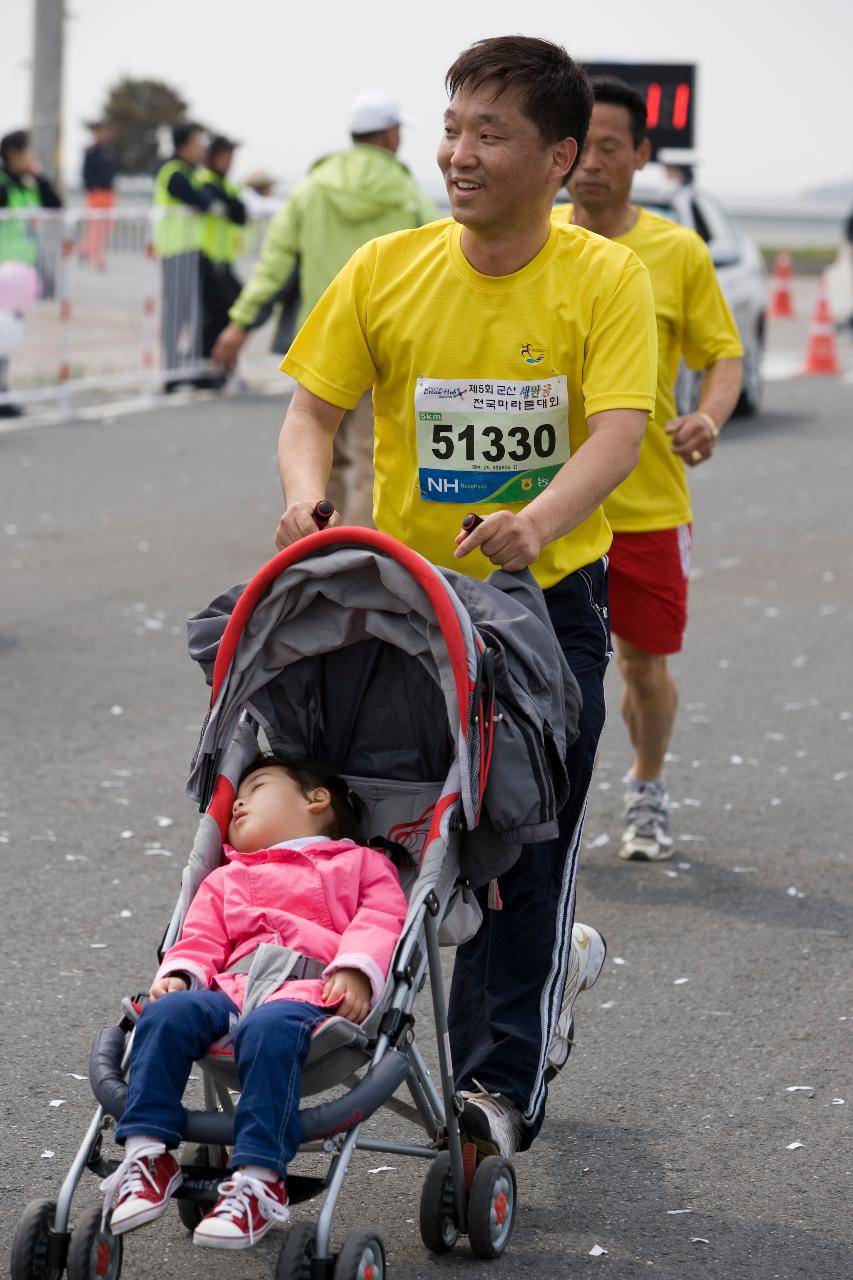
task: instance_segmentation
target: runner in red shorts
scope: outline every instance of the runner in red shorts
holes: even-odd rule
[[[647,427],[638,467],[603,505],[614,533],[609,572],[610,616],[624,686],[622,712],[634,750],[625,799],[625,823],[620,852],[624,859],[651,860],[671,857],[673,849],[663,768],[677,709],[677,693],[666,658],[682,648],[687,616],[687,590],[693,520],[684,466],[697,466],[711,457],[720,429],[735,407],[740,391],[742,345],[717,280],[709,251],[696,233],[630,203],[632,179],[651,157],[642,96],[618,79],[593,80],[595,104],[586,146],[568,185],[574,204],[555,212],[554,219],[571,221],[630,247],[649,268],[655,299],[659,344],[659,365],[655,415]],[[705,371],[698,411],[678,417],[673,386],[682,356],[691,368]]]

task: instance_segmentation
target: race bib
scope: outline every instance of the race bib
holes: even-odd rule
[[[426,500],[467,504],[529,502],[545,489],[570,456],[567,377],[554,375],[539,382],[417,378],[414,403],[417,440],[420,496]]]

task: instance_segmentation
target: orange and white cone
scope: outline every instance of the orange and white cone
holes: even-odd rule
[[[794,314],[793,299],[791,283],[792,275],[792,264],[790,255],[786,252],[780,252],[776,255],[773,274],[773,292],[771,298],[769,313],[772,318],[791,318]]]
[[[826,281],[822,277],[810,326],[807,351],[803,373],[807,375],[831,375],[840,374],[841,370],[837,356],[835,329],[828,303],[828,291]]]

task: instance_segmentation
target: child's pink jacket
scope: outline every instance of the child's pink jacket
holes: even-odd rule
[[[407,902],[394,867],[380,851],[345,841],[310,841],[244,854],[224,845],[228,864],[215,870],[202,882],[189,909],[180,940],[167,951],[156,977],[160,978],[179,971],[191,977],[200,988],[219,988],[241,1009],[248,975],[225,973],[226,968],[264,943],[283,945],[325,964],[324,979],[289,979],[269,999],[291,999],[320,1005],[324,980],[340,968],[355,968],[370,979],[373,1004],[381,993],[406,916]]]

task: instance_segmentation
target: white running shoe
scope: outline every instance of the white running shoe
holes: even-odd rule
[[[520,1148],[523,1136],[522,1112],[513,1102],[501,1095],[484,1091],[461,1091],[464,1104],[459,1123],[463,1143],[472,1141],[482,1156],[499,1155],[508,1160]]]
[[[673,841],[670,831],[669,812],[669,798],[661,781],[638,782],[629,780],[629,788],[625,794],[625,825],[619,852],[622,859],[643,861],[664,860],[672,857]]]
[[[564,1066],[569,1056],[573,1034],[573,1005],[578,994],[592,987],[600,974],[606,955],[606,944],[604,938],[593,928],[580,923],[573,924],[569,967],[564,989],[560,1014],[548,1053],[546,1068],[546,1079],[550,1082]]]

